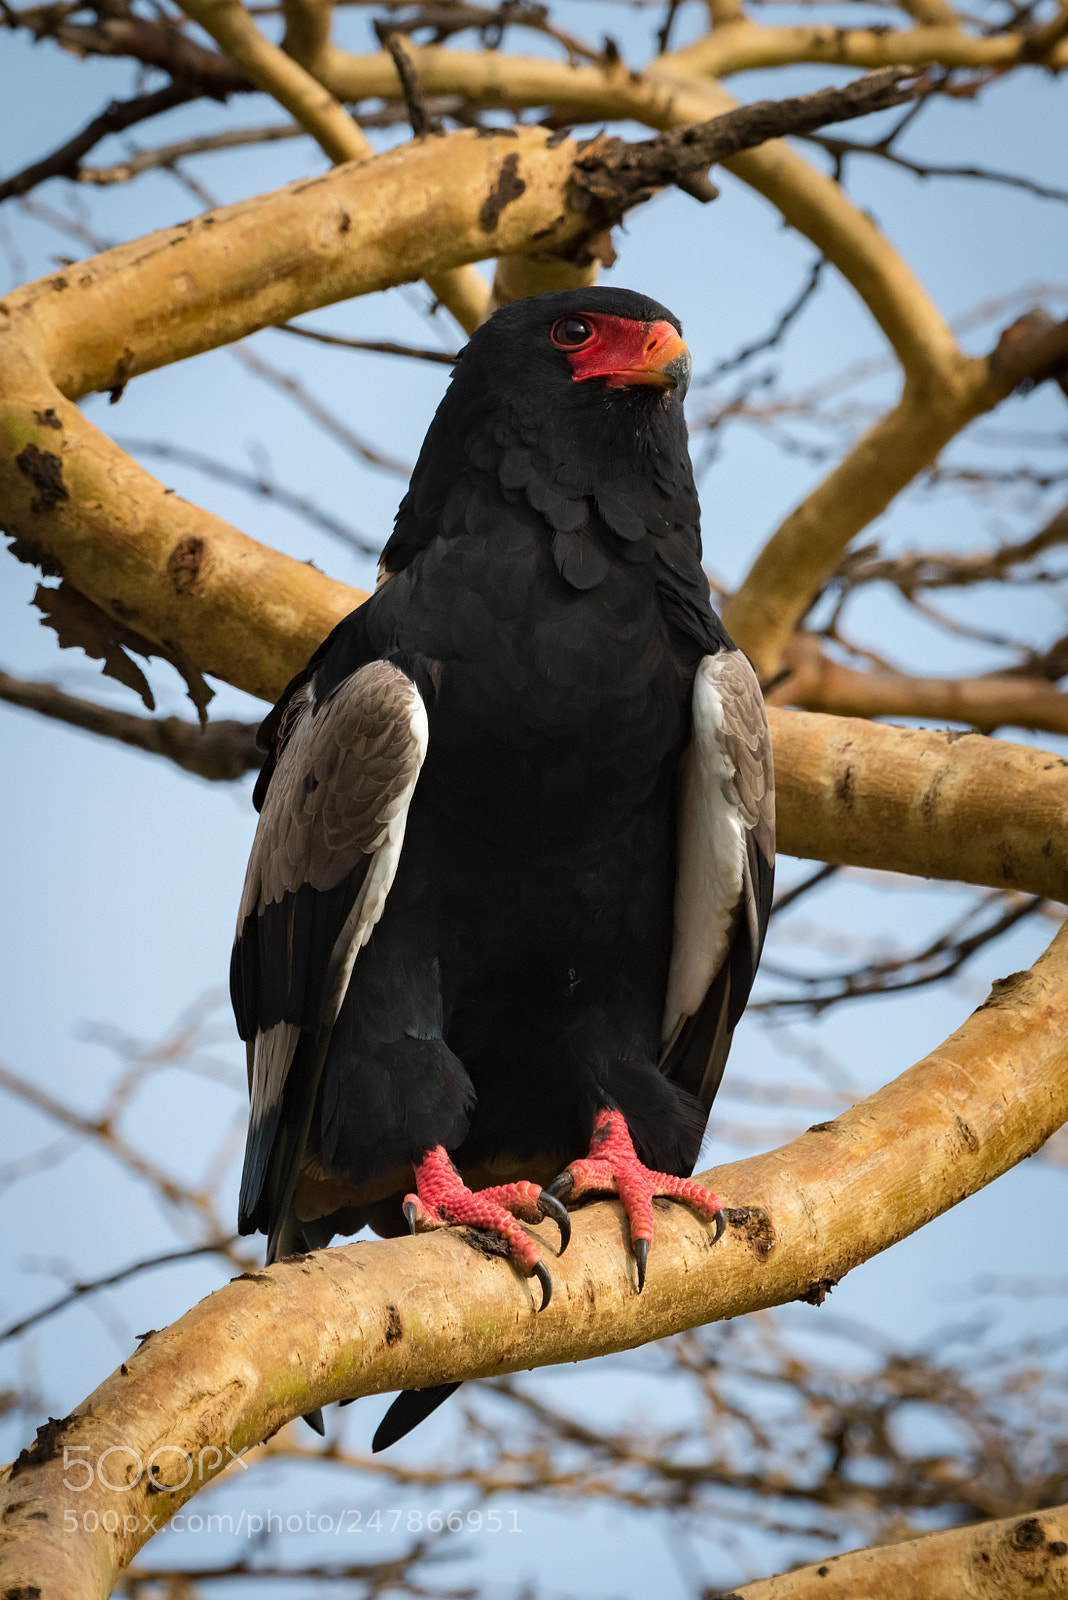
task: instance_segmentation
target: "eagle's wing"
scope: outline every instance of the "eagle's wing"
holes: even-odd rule
[[[774,782],[771,744],[763,698],[754,671],[741,651],[731,648],[703,658],[695,678],[692,705],[692,740],[684,757],[681,776],[673,942],[663,1025],[662,1070],[710,1108],[720,1083],[734,1029],[744,1009],[758,965],[771,908],[775,845]]]
[[[358,954],[380,917],[398,867],[408,811],[427,746],[427,712],[414,682],[396,666],[378,659],[360,667],[317,703],[314,676],[296,685],[274,726],[273,766],[246,875],[231,966],[231,991],[239,1032],[247,1042],[251,1106],[240,1201],[239,1229],[269,1232],[268,1260],[273,1258],[289,1213],[327,1046]]]

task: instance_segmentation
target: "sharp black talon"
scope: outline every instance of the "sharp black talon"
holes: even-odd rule
[[[547,1186],[543,1188],[542,1195],[547,1194],[559,1200],[564,1201],[569,1197],[575,1187],[575,1180],[570,1170],[566,1169]]]
[[[533,1275],[537,1277],[542,1287],[543,1297],[539,1311],[544,1311],[550,1303],[552,1295],[552,1281],[547,1268],[542,1262],[537,1262],[533,1269]]]
[[[641,1293],[644,1287],[649,1249],[649,1241],[642,1238],[635,1241],[633,1246],[637,1270],[637,1280],[638,1292]]]
[[[713,1215],[713,1221],[715,1226],[715,1230],[713,1240],[713,1244],[717,1242],[723,1235],[727,1227],[725,1212],[724,1208],[720,1207]]]
[[[417,1209],[414,1202],[410,1201],[404,1204],[403,1209],[409,1228],[411,1234],[415,1236],[417,1229]]]
[[[571,1239],[571,1226],[569,1214],[566,1208],[556,1196],[543,1189],[538,1200],[538,1208],[542,1215],[551,1218],[558,1226],[561,1237],[559,1252],[560,1256],[566,1251]]]

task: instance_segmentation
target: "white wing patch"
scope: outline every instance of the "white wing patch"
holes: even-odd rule
[[[261,1119],[265,1109],[277,1104],[281,1098],[284,1084],[301,1032],[295,1025],[283,1022],[256,1034],[252,1050],[252,1074],[250,1087],[251,1113],[253,1120]]]
[[[330,963],[336,974],[328,1003],[328,1021],[332,1024],[336,1018],[346,993],[357,954],[365,946],[382,914],[399,865],[410,804],[428,747],[429,729],[425,705],[415,684],[411,682],[408,709],[410,733],[415,747],[414,769],[407,784],[380,815],[382,827],[374,843],[374,854],[361,892],[334,947]]]
[[[735,786],[736,769],[722,735],[725,715],[719,681],[725,653],[703,658],[695,678],[692,703],[692,740],[682,760],[673,943],[662,1031],[664,1044],[670,1044],[684,1020],[697,1013],[714,977],[726,957],[743,890],[747,833],[746,820]]]
[[[262,857],[253,849],[238,928],[258,910],[308,881],[329,888],[363,856],[370,858],[364,881],[331,952],[321,1027],[332,1028],[344,999],[357,955],[381,917],[398,868],[410,805],[428,746],[429,730],[425,705],[415,684],[393,665],[375,661],[346,678],[315,713],[313,685],[295,698],[290,743],[268,795],[261,822],[266,847]],[[254,1125],[278,1102],[299,1041],[300,1027],[283,1022],[257,1033],[251,1050],[251,1111]],[[304,777],[315,772],[319,752],[328,778],[332,764],[343,768],[342,791],[331,816],[308,799]],[[373,700],[379,713],[377,744],[362,713]],[[330,785],[312,787],[312,796],[326,794]]]

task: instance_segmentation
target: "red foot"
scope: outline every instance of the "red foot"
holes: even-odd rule
[[[534,1183],[520,1182],[474,1191],[465,1186],[443,1147],[439,1146],[429,1151],[415,1171],[417,1193],[405,1196],[404,1211],[412,1232],[459,1224],[469,1225],[498,1235],[507,1241],[511,1258],[526,1276],[538,1276],[543,1292],[542,1310],[548,1305],[552,1291],[551,1280],[537,1247],[515,1219],[537,1222],[550,1215],[561,1229],[561,1254],[570,1239],[570,1223],[564,1206]]]
[[[643,1288],[649,1247],[654,1238],[653,1197],[664,1196],[690,1204],[704,1219],[715,1223],[717,1240],[726,1227],[721,1199],[694,1181],[651,1170],[639,1161],[624,1118],[618,1111],[602,1110],[597,1114],[588,1157],[573,1161],[547,1191],[568,1202],[590,1193],[616,1193],[620,1198],[627,1214],[637,1263],[639,1292]]]

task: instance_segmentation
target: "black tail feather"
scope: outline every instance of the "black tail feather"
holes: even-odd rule
[[[393,1402],[379,1426],[372,1441],[372,1452],[376,1454],[397,1442],[423,1421],[461,1386],[458,1381],[421,1389],[401,1392]]]

